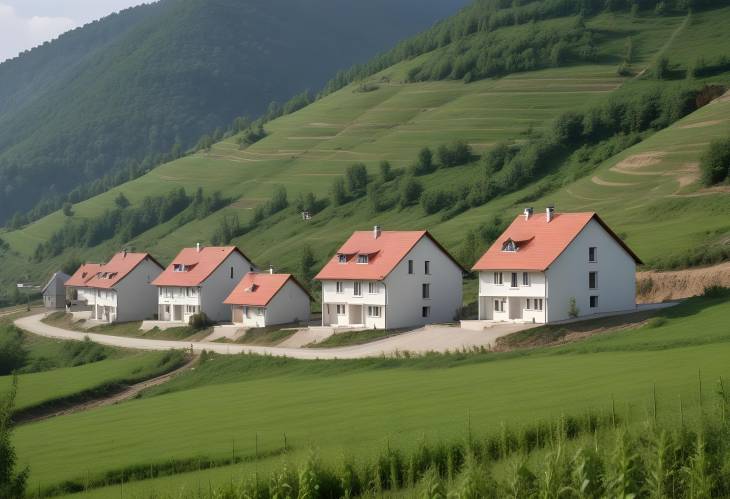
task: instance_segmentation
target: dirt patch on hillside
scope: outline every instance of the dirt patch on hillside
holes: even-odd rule
[[[707,127],[716,125],[725,122],[724,118],[719,120],[710,120],[694,123],[689,124],[678,127],[684,129],[690,129]]]
[[[631,173],[642,168],[655,165],[660,163],[666,153],[662,151],[654,151],[651,152],[636,154],[624,159],[612,167],[611,170],[618,171],[624,173]]]
[[[650,303],[687,298],[693,296],[701,295],[706,287],[715,285],[730,287],[730,261],[715,266],[674,271],[660,272],[655,271],[637,272],[637,303]]]

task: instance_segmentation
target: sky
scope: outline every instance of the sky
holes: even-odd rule
[[[150,2],[150,0],[0,0],[0,62],[16,56],[24,50],[32,48],[55,38],[64,32],[128,7]]]

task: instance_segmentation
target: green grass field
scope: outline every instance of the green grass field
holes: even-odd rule
[[[541,130],[565,110],[581,110],[607,100],[613,94],[642,88],[649,82],[616,76],[616,68],[630,36],[634,49],[631,67],[637,73],[664,54],[680,69],[693,63],[699,50],[711,57],[725,52],[725,44],[719,43],[730,8],[724,8],[682,16],[630,16],[623,14],[602,14],[587,21],[597,32],[599,60],[612,62],[547,69],[466,84],[452,81],[403,84],[408,69],[434,55],[430,54],[396,65],[370,78],[381,83],[376,91],[359,93],[355,83],[295,113],[268,123],[268,137],[242,151],[232,137],[215,145],[209,153],[201,152],[156,168],[147,175],[73,207],[77,217],[90,217],[111,206],[120,191],[133,202],[182,186],[191,192],[199,185],[208,191],[219,190],[237,201],[210,217],[179,226],[175,218],[141,235],[129,244],[151,252],[165,263],[181,248],[208,239],[221,216],[234,214],[247,221],[254,207],[268,199],[275,185],[285,185],[291,200],[304,191],[326,197],[333,178],[354,162],[363,161],[373,172],[379,161],[387,159],[396,167],[409,165],[423,145],[433,147],[457,138],[466,140],[481,154],[501,140],[523,141],[528,129]],[[532,195],[534,206],[555,202],[560,210],[596,209],[649,262],[664,255],[667,245],[681,253],[700,240],[712,243],[729,229],[720,217],[700,216],[729,209],[727,193],[698,193],[696,163],[707,140],[728,133],[727,103],[717,103],[686,118],[685,123],[703,123],[692,128],[673,127],[609,160],[594,173],[575,182],[570,172],[560,172],[550,178],[566,186],[546,196],[533,196],[543,181],[442,222],[439,214],[426,216],[419,206],[380,213],[374,218],[362,200],[337,211],[329,208],[306,224],[292,210],[266,221],[260,228],[234,240],[254,261],[274,264],[277,268],[295,270],[299,247],[310,244],[321,264],[354,228],[367,228],[376,222],[388,229],[428,228],[452,250],[460,248],[466,231],[479,225],[488,216],[499,214],[508,218],[522,209],[520,199]],[[12,280],[14,272],[29,271],[26,260],[38,243],[47,239],[64,219],[62,213],[55,213],[21,230],[2,234],[13,250],[6,255],[13,270],[1,279]],[[104,260],[117,248],[116,243],[69,251],[32,267],[31,272],[44,276],[73,255],[91,260]],[[473,165],[421,177],[424,187],[446,186],[479,176],[479,166]],[[629,156],[658,152],[658,163],[629,172],[614,166]],[[548,21],[556,26],[574,21],[568,18]],[[727,82],[726,74],[706,81]]]
[[[66,480],[123,468],[199,456],[228,457],[234,447],[241,457],[253,455],[258,434],[258,452],[280,450],[285,432],[295,460],[310,447],[316,447],[325,459],[335,459],[343,453],[366,455],[381,447],[386,439],[400,447],[410,446],[419,436],[448,437],[463,433],[468,414],[475,431],[491,431],[505,422],[520,425],[542,418],[608,408],[613,397],[623,414],[644,417],[651,388],[656,383],[660,412],[675,412],[680,394],[688,411],[697,404],[697,375],[700,368],[709,394],[719,376],[729,376],[730,334],[726,327],[730,303],[727,298],[698,298],[660,313],[667,321],[659,327],[642,327],[599,336],[558,348],[495,354],[439,356],[431,358],[312,362],[239,356],[214,357],[194,371],[181,376],[142,399],[20,427],[14,437],[21,461],[31,466],[31,485],[45,487]],[[213,481],[237,469],[238,473],[252,471],[254,464],[202,473]],[[137,485],[148,489],[161,485],[155,480]],[[173,486],[174,480],[160,479]]]

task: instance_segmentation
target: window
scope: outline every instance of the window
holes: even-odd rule
[[[539,311],[543,310],[543,299],[534,299],[534,310],[538,310]]]
[[[430,307],[426,306],[422,307],[422,317],[425,318],[429,317],[430,315]]]
[[[414,273],[413,268],[413,260],[408,260],[408,274],[412,274]]]
[[[336,307],[336,311],[337,315],[345,315],[345,305],[343,304],[337,304]]]
[[[522,285],[525,286],[529,286],[530,284],[529,273],[527,272],[523,272],[522,275]]]
[[[518,275],[516,272],[512,272],[511,275],[511,287],[514,288],[518,287]]]
[[[338,254],[338,262],[342,264],[347,263],[347,256],[344,254]]]
[[[588,258],[589,262],[593,262],[591,263],[597,262],[597,248],[595,247],[589,247],[589,256]]]
[[[354,296],[362,296],[362,290],[361,283],[357,281],[355,281],[354,284],[354,290],[353,292]]]
[[[173,265],[173,271],[176,272],[184,272],[185,270],[185,266],[182,264],[181,264],[178,263]]]
[[[592,295],[591,297],[590,295],[589,304],[590,308],[594,308],[598,307],[598,296],[594,295]]]
[[[592,271],[590,272],[589,273],[589,280],[588,278],[589,284],[589,289],[597,289],[597,272],[593,271]]]
[[[197,308],[196,306],[188,305],[186,307],[186,313],[190,314],[194,314],[197,313]]]
[[[340,294],[344,292],[344,286],[342,281],[337,281],[336,284],[336,293]]]
[[[513,252],[517,251],[518,247],[514,241],[510,239],[509,239],[503,244],[502,251]]]
[[[529,298],[526,299],[526,304],[525,309],[527,310],[531,310],[531,299]]]
[[[369,256],[367,255],[358,255],[357,259],[357,263],[360,264],[367,264],[369,261]]]
[[[259,316],[263,316],[264,314],[264,308],[258,307],[256,309],[256,315]]]
[[[504,301],[500,300],[494,300],[494,311],[497,312],[504,312]]]
[[[494,272],[493,276],[493,280],[494,284],[498,285],[502,285],[503,283],[503,277],[501,272]]]
[[[230,278],[233,279],[234,277],[234,268],[232,265],[230,268]]]
[[[425,261],[424,264],[424,271],[425,275],[430,275],[430,261]]]
[[[378,294],[379,292],[379,283],[377,282],[369,282],[368,284],[368,288],[369,294]]]
[[[381,307],[379,306],[368,306],[367,311],[369,317],[380,317],[381,315]]]
[[[430,297],[430,284],[426,283],[422,284],[422,298],[425,299],[429,299]]]
[[[163,288],[158,288],[159,296],[162,297],[163,295]]]

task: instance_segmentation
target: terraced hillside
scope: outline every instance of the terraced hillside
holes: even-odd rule
[[[234,201],[229,206],[203,219],[181,222],[177,217],[125,242],[115,241],[88,248],[71,248],[54,258],[28,264],[38,244],[49,239],[67,218],[59,211],[19,231],[0,234],[10,247],[4,256],[10,264],[0,277],[5,285],[23,276],[42,276],[72,257],[102,260],[122,243],[151,252],[164,261],[171,259],[180,246],[209,241],[223,216],[235,215],[245,224],[256,207],[266,202],[276,186],[285,186],[291,203],[299,194],[312,192],[321,198],[327,197],[333,180],[354,162],[363,162],[374,176],[379,162],[387,159],[396,168],[413,163],[420,148],[462,139],[468,141],[477,154],[484,154],[500,141],[525,142],[535,133],[549,128],[556,117],[569,110],[584,110],[605,102],[616,95],[630,95],[655,84],[644,71],[665,54],[678,69],[691,65],[699,46],[716,55],[723,50],[715,41],[723,34],[722,19],[730,19],[730,9],[726,8],[692,14],[658,17],[652,15],[602,14],[584,21],[597,40],[595,62],[519,73],[468,83],[453,80],[405,83],[409,71],[437,57],[446,47],[398,64],[340,90],[296,112],[266,124],[267,137],[242,150],[234,137],[217,143],[207,152],[200,152],[165,165],[136,180],[73,207],[75,219],[99,217],[122,191],[135,206],[146,196],[164,193],[181,186],[191,193],[200,186],[207,192],[218,190]],[[320,263],[355,228],[369,227],[376,222],[387,228],[428,228],[456,252],[462,246],[466,233],[496,215],[511,218],[526,202],[539,207],[555,201],[560,209],[595,209],[605,217],[649,263],[667,255],[661,240],[670,237],[673,259],[700,241],[713,242],[728,231],[723,217],[704,215],[728,209],[728,196],[720,189],[696,196],[696,164],[709,135],[720,136],[728,129],[721,115],[728,104],[724,100],[701,109],[695,114],[606,161],[589,174],[558,163],[516,193],[506,194],[445,221],[441,213],[426,215],[420,206],[398,207],[374,214],[364,198],[338,207],[329,206],[306,224],[293,207],[266,219],[247,233],[232,239],[259,263],[295,270],[301,247],[310,245]],[[461,184],[482,176],[483,166],[476,162],[454,169],[441,169],[418,178],[426,191]],[[631,38],[631,76],[617,76],[617,67]],[[554,29],[576,25],[575,16],[539,22]],[[496,31],[505,40],[518,35],[525,26],[512,26]],[[728,81],[723,73],[689,85]],[[686,85],[680,81],[658,82],[670,88]],[[688,127],[693,122],[712,125]]]

